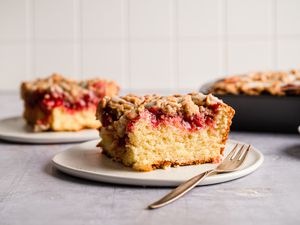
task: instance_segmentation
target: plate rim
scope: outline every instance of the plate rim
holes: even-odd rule
[[[48,137],[41,137],[37,136],[35,137],[33,136],[37,134],[33,133],[25,133],[25,131],[22,135],[22,131],[20,131],[21,135],[19,133],[19,135],[13,132],[6,132],[1,129],[0,130],[0,140],[2,140],[16,143],[20,143],[41,144],[52,144],[75,143],[89,141],[99,138],[99,135],[95,133],[95,135],[83,136],[84,137],[73,136],[63,137],[65,136],[55,137],[51,137],[51,134],[59,134],[61,133],[62,135],[67,132],[43,132],[46,134],[50,134],[50,136]],[[5,117],[0,119],[0,125],[4,123],[6,122],[4,121],[19,120],[24,120],[22,116],[12,116],[8,117]],[[83,129],[85,130],[70,132],[70,134],[88,131],[89,132],[93,130],[94,129]],[[32,135],[33,137],[29,137],[26,135]]]
[[[78,168],[74,168],[70,166],[62,165],[55,160],[59,155],[74,150],[72,149],[79,145],[84,145],[88,144],[92,142],[96,142],[96,140],[91,140],[93,141],[88,141],[71,147],[65,150],[54,155],[51,161],[52,165],[62,172],[72,176],[78,177],[84,179],[113,184],[129,185],[134,186],[145,186],[170,187],[178,185],[178,180],[171,180],[165,181],[170,184],[162,184],[163,181],[161,179],[151,178],[126,177],[121,177],[117,175],[99,173],[92,171],[87,171],[83,169]],[[252,146],[253,149],[258,158],[254,163],[247,167],[241,170],[236,171],[229,173],[224,173],[208,177],[204,182],[197,185],[198,186],[206,185],[217,184],[230,181],[241,178],[245,176],[250,174],[255,171],[261,166],[264,161],[264,155],[256,148]],[[231,139],[226,140],[233,143],[246,144],[243,142]],[[134,181],[139,181],[139,184],[133,184],[125,181],[127,180]],[[239,174],[239,175],[232,178],[233,174]],[[215,181],[220,179],[223,181]],[[196,164],[191,166],[197,166]],[[169,169],[175,169],[174,167]],[[151,184],[155,182],[157,184]],[[97,178],[92,177],[96,176]],[[118,181],[111,181],[116,180]]]

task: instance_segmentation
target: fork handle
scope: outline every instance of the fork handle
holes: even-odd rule
[[[153,203],[148,206],[149,209],[154,209],[162,207],[176,200],[188,192],[196,186],[197,184],[215,170],[209,170],[193,177],[185,182],[181,184],[176,188],[159,200]]]

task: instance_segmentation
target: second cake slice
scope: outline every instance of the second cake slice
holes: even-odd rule
[[[24,102],[24,111],[23,116],[29,126],[32,127],[34,132],[45,131],[78,131],[85,128],[99,128],[100,122],[96,120],[95,116],[98,103],[105,95],[112,96],[117,95],[119,91],[119,86],[114,82],[101,79],[93,79],[78,81],[66,78],[58,74],[54,74],[45,78],[32,81],[23,82],[21,86],[21,95]]]
[[[234,111],[231,107],[211,95],[204,95],[200,93],[195,93],[186,95],[178,95],[163,97],[155,95],[151,95],[140,97],[132,95],[128,95],[123,97],[105,97],[100,101],[97,112],[97,116],[103,126],[100,129],[100,135],[102,139],[100,143],[104,153],[115,160],[140,171],[150,171],[157,168],[163,168],[167,166],[174,166],[198,164],[209,162],[219,162],[221,159],[229,131]]]

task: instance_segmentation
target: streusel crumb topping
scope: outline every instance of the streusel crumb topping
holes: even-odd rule
[[[166,96],[154,95],[138,96],[130,94],[123,97],[109,97],[107,96],[102,99],[98,105],[97,116],[100,121],[104,121],[106,115],[113,116],[112,120],[118,120],[121,116],[125,115],[129,119],[133,119],[137,116],[139,112],[146,110],[144,109],[158,111],[163,114],[171,116],[180,115],[188,116],[189,117],[197,114],[205,108],[202,107],[212,106],[223,102],[210,94],[209,95],[205,95],[201,93],[191,93],[186,95],[179,95]]]
[[[66,78],[59,74],[54,73],[49,77],[28,82],[23,82],[21,85],[21,94],[23,99],[35,99],[35,95],[42,94],[48,94],[50,99],[50,97],[63,96],[64,99],[70,102],[74,102],[79,100],[83,98],[103,97],[104,94],[111,94],[106,92],[111,90],[115,94],[119,91],[119,87],[112,81],[108,81],[100,79],[94,79],[78,81]],[[111,86],[111,88],[106,88],[107,86]]]

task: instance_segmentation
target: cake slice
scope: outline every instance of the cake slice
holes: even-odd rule
[[[215,163],[220,162],[228,135],[234,111],[231,107],[225,104],[220,100],[211,95],[204,95],[200,93],[194,93],[185,95],[176,95],[164,97],[156,95],[149,95],[141,97],[130,95],[122,97],[105,97],[100,101],[97,111],[97,117],[102,124],[100,131],[100,135],[102,139],[99,144],[102,148],[103,153],[117,161],[138,171],[149,171],[159,168],[206,163]]]
[[[24,101],[24,111],[23,116],[29,126],[31,126],[35,132],[52,130],[53,131],[77,131],[86,128],[99,128],[100,123],[95,116],[98,103],[104,96],[113,96],[118,94],[120,88],[112,81],[108,81],[99,79],[95,79],[79,81],[68,79],[58,74],[54,74],[49,77],[43,79],[39,79],[29,82],[23,82],[21,85],[21,96]]]

